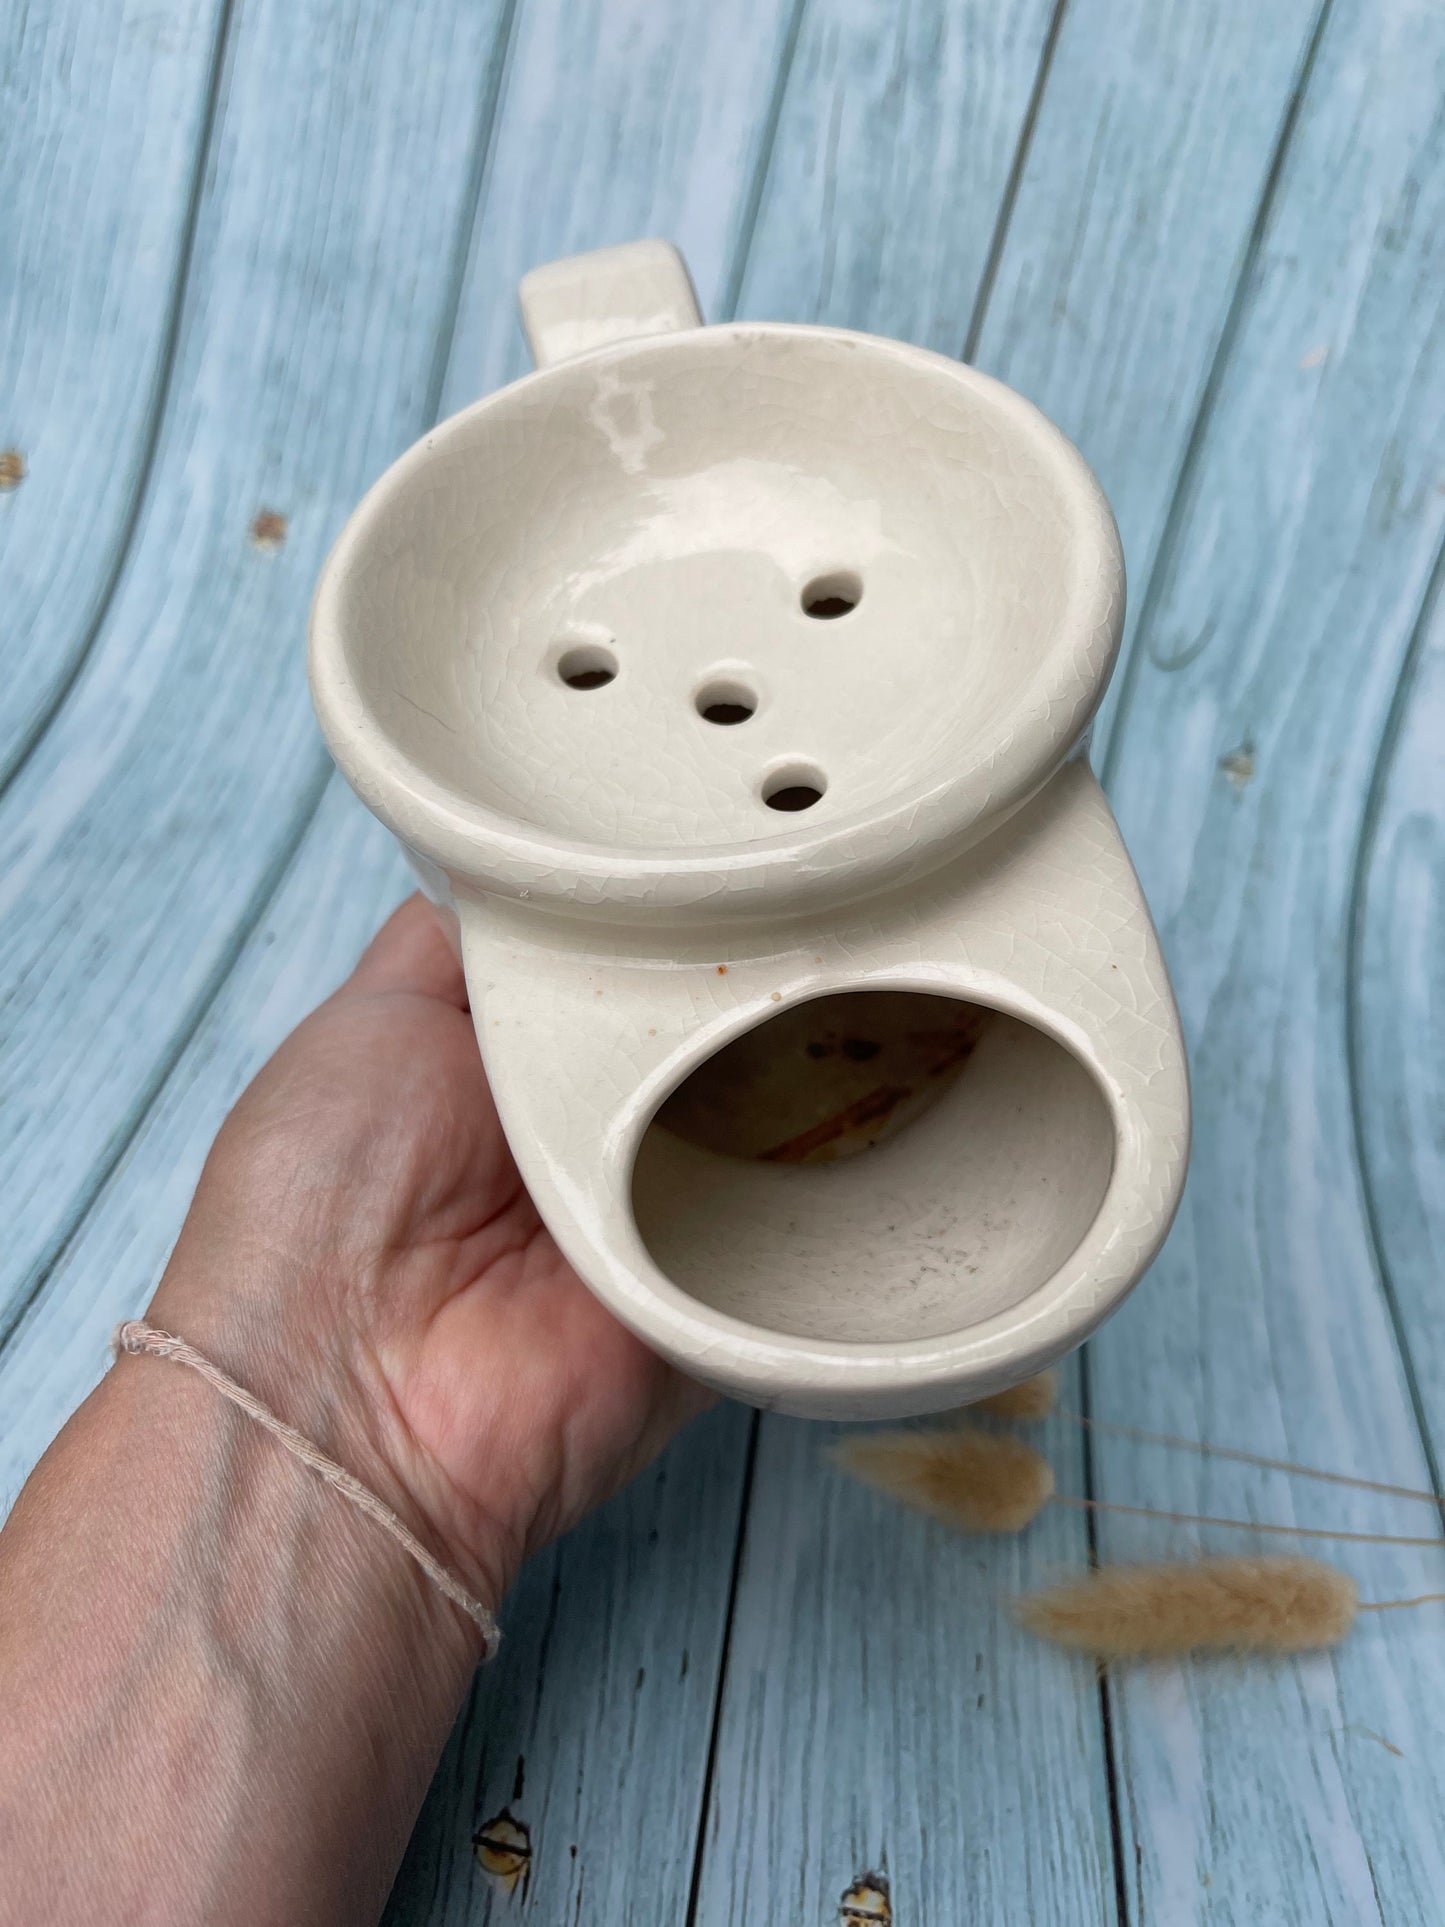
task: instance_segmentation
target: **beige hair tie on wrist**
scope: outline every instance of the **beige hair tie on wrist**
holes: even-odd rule
[[[293,1456],[365,1513],[418,1563],[435,1585],[473,1620],[482,1633],[485,1659],[493,1657],[501,1640],[496,1617],[426,1550],[393,1510],[353,1476],[323,1454],[311,1441],[276,1416],[265,1404],[182,1339],[135,1319],[120,1324],[111,1343],[114,1357],[126,1353],[172,1360],[193,1370],[226,1399],[273,1436]]]

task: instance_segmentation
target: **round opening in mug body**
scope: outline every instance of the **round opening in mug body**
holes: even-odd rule
[[[1103,1202],[1114,1167],[1115,1133],[1110,1108],[1092,1074],[1056,1038],[1011,1015],[953,998],[902,990],[837,994],[795,1006],[732,1041],[692,1073],[659,1108],[641,1141],[633,1172],[632,1204],[639,1233],[654,1262],[675,1285],[708,1306],[762,1329],[802,1338],[867,1343],[915,1341],[959,1332],[1021,1303],[1046,1283],[1083,1241]]]

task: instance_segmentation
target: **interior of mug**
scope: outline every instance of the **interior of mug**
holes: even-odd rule
[[[632,1179],[635,1224],[655,1264],[675,1285],[712,1308],[774,1332],[810,1339],[880,1343],[920,1340],[953,1334],[1019,1305],[1043,1286],[1077,1249],[1098,1216],[1114,1168],[1115,1134],[1109,1106],[1093,1076],[1055,1037],[1013,1016],[951,998],[887,991],[825,997],[793,1008],[730,1044],[699,1068],[658,1111],[641,1141]]]
[[[537,830],[608,848],[651,850],[764,841],[789,829],[802,811],[819,824],[865,817],[883,801],[945,785],[1006,739],[1018,707],[1080,677],[1067,661],[1066,612],[1089,594],[1078,573],[1097,566],[1097,552],[1078,538],[1079,492],[1060,467],[1060,438],[1014,396],[936,358],[840,334],[733,327],[664,338],[552,368],[443,425],[388,476],[360,511],[333,602],[347,670],[372,724],[431,784]]]

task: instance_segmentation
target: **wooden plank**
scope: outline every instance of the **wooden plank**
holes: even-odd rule
[[[125,1140],[267,895],[326,777],[303,680],[304,609],[325,547],[368,480],[420,430],[435,408],[434,355],[455,301],[457,244],[471,218],[477,141],[484,136],[501,3],[459,10],[444,0],[398,9],[261,1],[235,21],[178,340],[175,375],[136,541],[101,635],[74,690],[0,805],[0,1182],[12,1203],[0,1282],[0,1324],[31,1294]],[[263,546],[251,534],[258,512],[286,517],[284,546]]]
[[[839,1428],[770,1417],[764,1421],[729,1650],[697,1917],[700,1927],[836,1920],[846,1890],[881,1873],[898,1922],[1104,1921],[1114,1918],[1114,1883],[1094,1668],[1042,1646],[1012,1626],[1008,1601],[1047,1570],[1081,1562],[1079,1515],[1054,1508],[1026,1538],[965,1538],[858,1487],[826,1461]],[[1050,1449],[1062,1480],[1080,1478],[1080,1440],[1066,1431]]]
[[[1386,730],[1366,824],[1354,891],[1349,978],[1351,1069],[1372,1238],[1412,1369],[1414,1397],[1425,1424],[1436,1486],[1445,1454],[1445,1334],[1439,1314],[1440,1282],[1445,1275],[1445,876],[1445,612],[1437,579],[1418,628]]]
[[[1039,1919],[1096,1921],[1114,1914],[1106,1769],[1098,1701],[1088,1676],[1009,1632],[1003,1597],[1065,1554],[1082,1559],[1087,1535],[1079,1517],[1060,1514],[1026,1546],[964,1543],[852,1486],[823,1462],[827,1429],[764,1417],[731,1641],[697,1899],[698,1922],[831,1920],[858,1875],[885,1871],[899,1920],[1003,1919],[1023,1893]],[[740,293],[742,313],[861,327],[957,352],[986,264],[1052,19],[1052,8],[895,7],[858,3],[814,5],[804,15]],[[1078,1442],[1064,1442],[1064,1461],[1077,1466]]]
[[[1345,1041],[1347,911],[1371,772],[1445,521],[1437,432],[1445,359],[1436,240],[1445,211],[1438,119],[1445,23],[1412,3],[1370,8],[1336,0],[1279,175],[1226,364],[1166,543],[1110,775],[1115,798],[1163,932],[1194,1053],[1197,1134],[1191,1186],[1178,1229],[1152,1279],[1090,1349],[1096,1411],[1120,1419],[1419,1486],[1429,1474],[1361,1202]],[[1367,1620],[1336,1654],[1276,1665],[1164,1667],[1120,1675],[1111,1686],[1121,1782],[1127,1786],[1124,1865],[1138,1918],[1212,1922],[1410,1921],[1434,1916],[1445,1870],[1437,1819],[1445,1796],[1445,1710],[1437,1619],[1404,1612]],[[1110,1499],[1429,1535],[1433,1510],[1102,1440],[1097,1455],[1100,1489]],[[1436,1590],[1445,1582],[1441,1553],[1338,1547],[1370,1598]],[[1194,1535],[1105,1519],[1099,1537],[1112,1559],[1190,1544]]]
[[[1278,0],[1266,9],[1246,0],[1163,5],[1147,0],[1074,0],[1067,6],[997,265],[969,358],[1030,396],[1076,442],[1102,481],[1119,525],[1131,587],[1122,660],[1127,662],[1170,504],[1253,238],[1254,219],[1310,40],[1319,0]],[[1121,664],[1095,727],[1095,764],[1104,752],[1124,679]]]
[[[107,9],[102,29],[86,0],[54,0],[49,6],[7,8],[0,24],[0,178],[7,184],[0,226],[0,364],[6,372],[0,406],[0,447],[21,457],[25,478],[0,496],[0,606],[4,611],[5,701],[0,707],[0,786],[7,779],[64,692],[89,644],[127,546],[133,509],[147,467],[166,374],[225,12],[220,0],[194,5],[123,0]]]
[[[392,1927],[459,1927],[508,1919],[515,1900],[476,1862],[473,1835],[503,1814],[526,1826],[531,1853],[525,1912],[537,1922],[678,1923],[684,1921],[729,1596],[727,1581],[736,1540],[749,1414],[729,1405],[696,1422],[632,1487],[529,1566],[508,1602],[501,1653],[480,1675],[449,1745],[397,1881],[386,1918]]]
[[[525,1577],[507,1620],[515,1633],[480,1683],[439,1777],[395,1904],[411,1920],[434,1891],[438,1918],[469,1918],[489,1892],[469,1848],[475,1823],[511,1799],[517,1753],[528,1757],[525,1795],[513,1803],[534,1837],[533,1905],[585,1891],[606,1918],[677,1919],[685,1905],[692,1855],[675,1850],[676,1815],[691,1829],[700,1811],[750,1416],[733,1410],[695,1429],[637,1489]],[[398,863],[380,831],[361,835],[335,783],[277,900],[178,1064],[100,1202],[81,1227],[0,1367],[0,1408],[14,1415],[0,1465],[0,1490],[13,1490],[97,1369],[106,1330],[142,1298],[182,1213],[206,1141],[250,1067],[340,971],[398,885]],[[736,46],[737,85],[719,85],[726,57],[709,15],[699,8],[690,27],[696,46],[672,32],[673,89],[650,68],[625,124],[635,146],[612,157],[627,182],[657,181],[655,208],[636,184],[623,217],[638,228],[669,231],[679,208],[688,212],[694,261],[722,261],[739,216],[734,201],[712,191],[720,156],[747,153],[770,90],[754,39]],[[514,333],[512,276],[529,258],[492,259],[492,235],[549,255],[614,239],[621,184],[595,172],[595,199],[556,200],[547,221],[535,219],[536,171],[551,151],[537,129],[549,114],[585,156],[596,136],[574,98],[550,102],[557,22],[531,38],[523,18],[510,71],[507,123],[499,130],[462,304],[465,318],[453,366],[476,370],[467,343]],[[638,22],[608,9],[588,57],[598,125],[612,130],[616,101],[636,79]],[[671,1815],[668,1847],[639,1868],[615,1851],[660,1811]],[[636,1766],[624,1776],[616,1771],[618,1733],[634,1735]],[[299,638],[308,582],[291,584],[291,628]],[[715,96],[737,122],[725,131],[707,102]],[[692,127],[699,145],[689,156],[677,130]],[[746,198],[747,168],[738,165],[736,192]]]
[[[0,1499],[12,1499],[39,1456],[74,1406],[98,1380],[114,1325],[142,1309],[167,1260],[213,1137],[231,1105],[288,1031],[345,977],[374,931],[412,886],[398,847],[334,776],[315,819],[227,979],[27,1316],[0,1355],[0,1410],[6,1420],[0,1443]]]
[[[1050,0],[1005,7],[931,0],[900,8],[862,0],[815,0],[806,8],[759,203],[755,241],[741,278],[737,312],[753,318],[814,321],[890,334],[955,355],[963,343],[1055,11]]]
[[[516,285],[524,271],[546,260],[647,235],[661,235],[683,248],[706,319],[721,319],[749,216],[749,185],[765,150],[774,77],[786,57],[796,0],[737,0],[735,5],[658,7],[653,0],[528,0],[519,16],[487,193],[475,231],[444,394],[444,412],[452,412],[527,370],[529,363],[516,314]]]
[[[1313,18],[1308,5],[1273,11],[1267,24],[1238,0],[1162,22],[1157,7],[1076,3],[1065,11],[1006,229],[972,329],[966,300],[935,331],[935,345],[958,348],[972,334],[979,363],[1019,385],[1078,438],[1115,498],[1128,549],[1152,554],[1228,314],[1233,288]],[[933,1777],[906,1754],[892,1811],[922,1810],[950,1848],[895,1874],[910,1918],[1007,1917],[1018,1873],[1050,1893],[1052,1843],[999,1860],[999,1838],[1016,1838],[1001,1809],[1039,1798],[1038,1735],[1054,1733],[1061,1699],[1069,1710],[1064,1742],[1050,1761],[1056,1805],[1072,1813],[1080,1868],[1077,1908],[1093,1919],[1113,1912],[1112,1883],[1100,1900],[1097,1819],[1104,1793],[1080,1736],[1094,1718],[1090,1680],[1035,1671],[1035,1656],[1003,1634],[1002,1693],[969,1732],[1018,1773],[968,1798],[1000,1799],[996,1828],[974,1817],[960,1841],[949,1779]],[[885,1840],[859,1823],[833,1768],[818,1763],[819,1733],[812,1721],[788,1721],[788,1687],[773,1687],[784,1729],[773,1748],[751,1745],[765,1658],[793,1623],[786,1579],[759,1578],[765,1603],[754,1605],[752,1566],[744,1573],[724,1715],[704,1891],[720,1920],[731,1905],[761,1906],[758,1867],[778,1865],[778,1841],[811,1829],[786,1862],[810,1867],[828,1904]],[[828,1525],[809,1557],[829,1557],[832,1586],[845,1587],[852,1548],[867,1544],[879,1572],[907,1562],[933,1528],[881,1514],[868,1494],[832,1494],[823,1468],[799,1451],[783,1459],[794,1482],[780,1510],[814,1520],[827,1497]],[[985,1550],[959,1623],[998,1613],[998,1595],[1086,1555],[1087,1532],[1077,1518],[1025,1545],[1021,1567]],[[812,1632],[840,1678],[855,1676],[861,1650],[853,1610],[840,1610],[836,1654],[830,1613]],[[834,303],[829,319],[888,329],[879,298],[859,276],[856,312]],[[879,1753],[862,1723],[844,1739],[828,1707],[830,1749],[858,1764]],[[1058,1429],[1052,1449],[1063,1485],[1083,1489],[1078,1444]],[[923,1709],[939,1688],[902,1672],[889,1686],[902,1703]],[[794,228],[808,277],[821,272]],[[777,1918],[799,1898],[780,1884]],[[787,1788],[806,1787],[802,1820]],[[879,1774],[900,1770],[885,1747]],[[1054,1917],[1036,1900],[1034,1917]]]

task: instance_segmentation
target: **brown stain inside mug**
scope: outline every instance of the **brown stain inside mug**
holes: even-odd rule
[[[993,1013],[952,998],[901,991],[870,991],[832,995],[795,1006],[732,1041],[697,1069],[662,1105],[657,1121],[679,1138],[723,1155],[779,1163],[808,1164],[832,1162],[860,1154],[905,1127],[940,1097],[968,1060]]]

